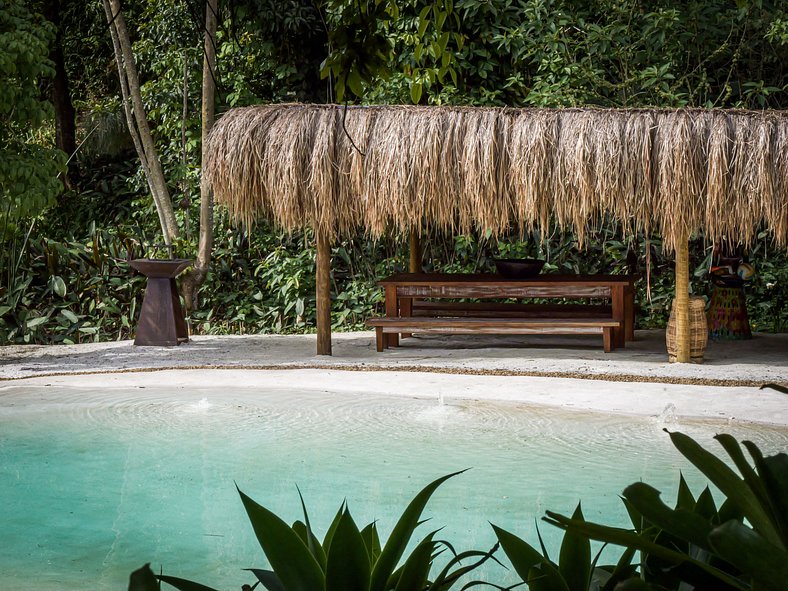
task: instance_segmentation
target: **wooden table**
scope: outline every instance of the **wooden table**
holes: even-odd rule
[[[463,274],[399,273],[378,282],[384,288],[386,317],[407,317],[413,315],[413,300],[422,298],[441,299],[552,299],[603,299],[610,302],[612,320],[620,321],[620,328],[614,329],[613,338],[615,347],[624,347],[627,340],[634,340],[634,275],[579,275],[545,274],[525,279],[513,279],[494,274]],[[386,334],[386,346],[398,346],[398,334]]]

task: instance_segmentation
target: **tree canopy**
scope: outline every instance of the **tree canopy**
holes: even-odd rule
[[[62,187],[57,175],[64,162],[63,154],[48,145],[41,127],[52,115],[51,105],[40,97],[39,84],[54,73],[52,64],[48,58],[50,45],[54,37],[54,26],[31,11],[27,3],[20,0],[9,0],[0,7],[0,72],[3,76],[0,92],[0,224],[12,224],[19,220],[37,215],[53,203],[55,197]]]

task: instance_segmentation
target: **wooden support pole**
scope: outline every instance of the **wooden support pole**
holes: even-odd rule
[[[410,233],[409,248],[409,273],[422,273],[422,256],[421,241],[419,236],[413,228]]]
[[[328,236],[316,229],[317,252],[316,264],[317,343],[317,355],[332,355],[331,330],[331,299],[330,295],[331,289],[330,275],[331,267],[331,246]]]
[[[688,238],[684,237],[678,243],[676,249],[675,280],[675,298],[674,302],[676,325],[676,361],[680,363],[689,363],[691,354],[691,343],[689,301],[689,251]]]

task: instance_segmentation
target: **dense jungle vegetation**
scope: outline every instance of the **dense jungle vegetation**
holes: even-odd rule
[[[277,101],[448,104],[559,107],[587,105],[618,107],[729,107],[785,109],[788,104],[788,14],[784,2],[747,0],[437,0],[219,0],[217,13],[216,114],[236,106]],[[0,187],[0,342],[59,343],[130,338],[146,281],[131,271],[126,260],[142,256],[166,256],[157,212],[126,125],[112,41],[101,0],[1,0],[0,11]],[[201,100],[205,3],[198,0],[127,0],[122,5],[139,73],[141,95],[175,209],[178,230],[174,253],[192,258],[197,248],[200,198]],[[190,315],[191,331],[200,334],[310,331],[314,325],[314,244],[309,232],[287,235],[263,224],[250,228],[233,227],[217,208],[211,266]],[[551,227],[546,239],[538,235],[492,240],[483,228],[468,236],[431,235],[425,242],[426,269],[487,270],[494,256],[540,255],[548,259],[548,268],[587,272],[637,271],[645,276],[638,295],[641,327],[663,326],[672,292],[672,258],[662,253],[659,236],[624,236],[614,223],[591,229],[592,240],[581,250],[570,233]],[[333,323],[336,330],[356,329],[382,302],[375,280],[407,265],[407,236],[391,235],[379,241],[348,235],[334,246]],[[747,293],[753,328],[781,332],[788,324],[788,264],[764,230],[745,254],[758,271]],[[700,235],[693,238],[694,292],[707,293],[711,245]]]

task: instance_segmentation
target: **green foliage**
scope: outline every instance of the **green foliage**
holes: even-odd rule
[[[62,153],[37,143],[35,139],[35,132],[52,113],[50,105],[41,100],[39,85],[43,79],[55,73],[49,58],[49,45],[54,37],[54,26],[31,11],[26,2],[19,0],[10,0],[0,5],[0,72],[4,81],[0,86],[0,220],[4,241],[16,230],[15,224],[21,219],[37,215],[52,203],[61,188],[57,175],[64,167],[65,159]]]
[[[133,251],[134,237],[107,230],[92,230],[87,241],[56,241],[45,238],[30,239],[18,268],[7,268],[6,284],[0,290],[0,343],[17,342],[29,343],[66,344],[100,340],[129,338],[132,334],[145,283],[144,278],[135,276],[126,263],[126,254]],[[12,263],[16,252],[12,250],[9,257]]]
[[[406,549],[418,526],[422,524],[421,515],[431,496],[442,483],[459,473],[439,477],[419,492],[402,514],[385,544],[381,545],[375,521],[359,529],[344,502],[329,527],[323,541],[319,541],[313,532],[303,498],[302,503],[304,520],[295,522],[292,526],[239,490],[241,498],[259,543],[270,564],[271,569],[250,569],[262,586],[270,591],[408,591],[412,590],[439,591],[452,588],[458,580],[492,557],[496,547],[487,552],[469,551],[453,556],[433,579],[429,579],[435,558],[445,550],[454,551],[448,543],[433,539],[437,531],[430,532],[406,555]],[[201,585],[171,576],[159,576],[160,580],[184,591],[213,591]],[[466,566],[460,566],[461,561],[474,561]]]
[[[527,106],[538,105],[786,107],[785,67],[788,62],[788,16],[779,2],[665,1],[644,6],[634,0],[438,0],[242,0],[220,4],[217,50],[218,114],[230,107],[265,102],[332,100],[332,83],[345,86],[341,99],[362,96],[365,102]],[[89,262],[94,233],[112,256],[125,260],[129,239],[140,254],[152,254],[151,244],[159,243],[157,217],[138,164],[129,152],[106,21],[99,3],[61,2],[63,50],[85,146],[77,156],[80,172],[54,209],[36,219],[62,189],[56,175],[63,160],[41,138],[51,131],[51,108],[41,100],[41,82],[53,72],[48,56],[54,26],[37,17],[23,0],[10,0],[0,8],[0,70],[6,75],[0,91],[0,229],[3,233],[0,342],[58,342],[129,337],[144,281],[136,276],[127,289],[114,290],[110,280],[129,275],[121,262],[111,274]],[[141,76],[145,104],[177,212],[181,233],[178,255],[192,256],[196,247],[195,221],[199,197],[200,113],[203,5],[173,1],[131,0],[123,4]],[[213,266],[190,322],[193,333],[305,332],[314,328],[314,252],[308,231],[287,236],[263,223],[254,230],[232,228],[218,210]],[[461,237],[430,231],[425,241],[425,269],[437,271],[487,271],[494,256],[539,256],[547,259],[546,272],[637,272],[645,279],[638,283],[639,328],[664,327],[673,290],[672,257],[663,255],[658,235],[624,240],[618,227],[602,221],[581,250],[574,236],[550,226],[545,235],[509,236],[494,242],[481,231]],[[333,330],[360,329],[366,317],[381,312],[382,295],[375,281],[407,266],[406,237],[389,236],[379,242],[347,235],[333,247]],[[758,271],[746,291],[753,329],[781,331],[788,327],[788,259],[773,248],[765,231],[747,256]],[[102,313],[84,327],[96,332],[75,334],[59,319],[58,305],[67,302],[76,317],[93,315],[96,297],[119,316]],[[692,246],[693,293],[709,294],[704,265],[710,249],[699,236]],[[40,252],[61,245],[61,270],[50,274]],[[183,121],[184,87],[187,111]]]
[[[415,39],[413,24],[396,23],[391,28],[394,47],[393,81],[379,83],[370,100],[402,100],[414,84],[423,84],[432,103],[461,103],[518,106],[568,106],[589,105],[638,107],[720,106],[777,107],[785,104],[785,64],[788,57],[788,46],[785,42],[785,14],[774,2],[680,1],[661,2],[645,9],[635,0],[614,1],[568,2],[564,0],[459,0],[436,3],[434,23],[441,23],[429,44]],[[404,15],[429,9],[430,2],[405,2]],[[418,66],[424,54],[433,54],[432,70]]]
[[[369,83],[376,77],[386,77],[391,56],[392,46],[387,31],[390,21],[398,15],[397,3],[391,0],[374,0],[374,2],[349,2],[345,0],[329,0],[325,2],[327,18],[330,23],[329,34],[332,48],[329,54],[321,65],[321,77],[326,78],[332,75],[335,81],[336,102],[344,102],[347,88],[356,97],[364,96],[364,85]]]
[[[631,563],[634,553],[630,550],[625,551],[617,565],[597,566],[599,553],[592,558],[589,538],[571,530],[565,533],[560,547],[558,563],[552,562],[539,534],[539,540],[541,551],[517,536],[497,526],[492,525],[502,549],[509,559],[515,571],[530,589],[542,591],[586,591],[593,588],[602,591],[612,591],[618,583],[631,577],[637,569]],[[585,522],[579,503],[571,519],[581,522]]]
[[[676,508],[670,508],[661,501],[659,491],[644,483],[636,483],[626,488],[623,496],[634,525],[634,532],[587,522],[577,516],[569,517],[548,511],[546,521],[575,534],[637,550],[643,554],[641,578],[653,588],[675,589],[686,583],[698,588],[783,590],[788,576],[788,455],[782,453],[767,457],[751,442],[742,442],[752,460],[748,462],[739,443],[731,435],[723,434],[716,436],[738,473],[725,462],[682,433],[674,432],[669,434],[675,447],[723,493],[726,502],[717,510],[708,488],[695,500],[682,478]]]

